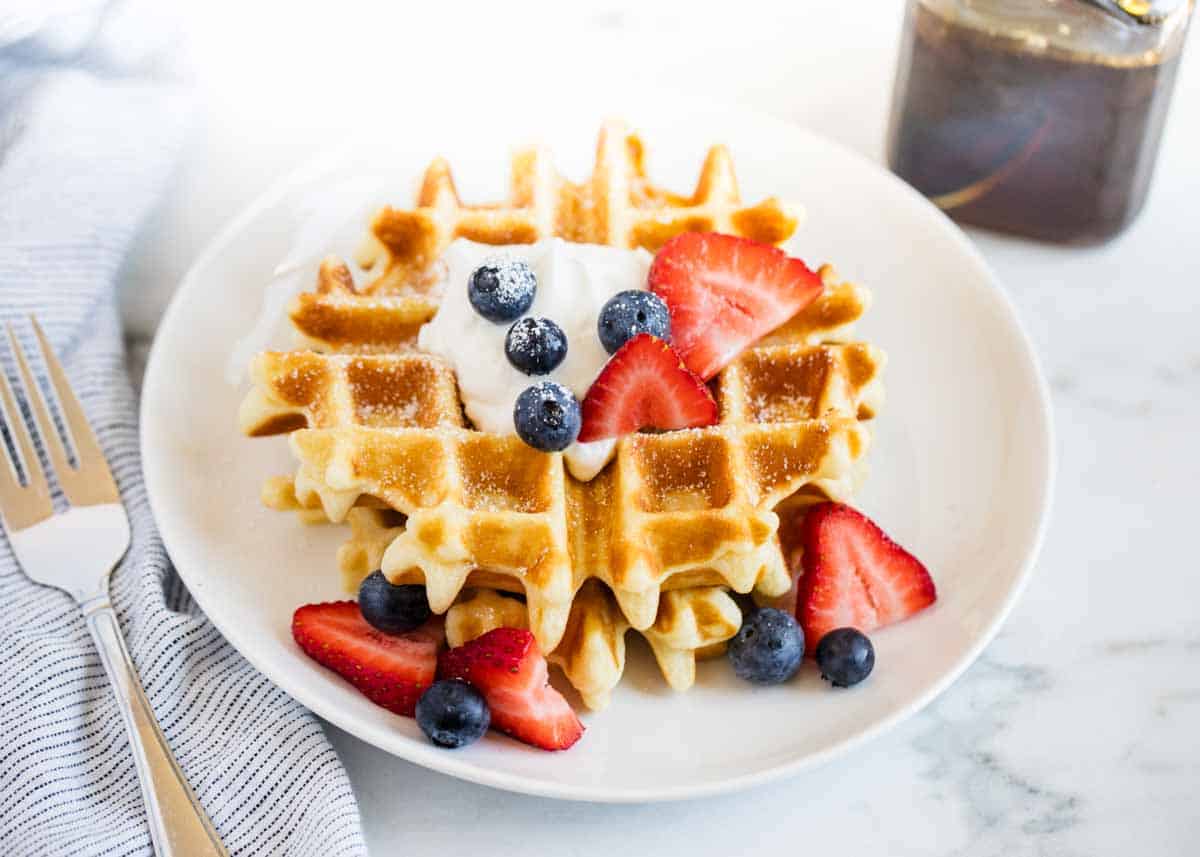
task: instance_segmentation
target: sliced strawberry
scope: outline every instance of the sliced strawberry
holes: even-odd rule
[[[818,296],[824,287],[819,276],[798,259],[788,257],[785,252],[773,246],[730,235],[688,232],[671,239],[657,252],[649,272],[649,288],[664,300],[671,316],[671,341],[687,366],[707,381],[744,349],[792,317]]]
[[[380,632],[367,623],[354,600],[305,605],[295,611],[292,622],[292,633],[296,642],[307,655],[347,679],[373,702],[398,714],[412,717],[418,699],[434,680],[438,651],[444,639],[442,618],[436,617],[412,632],[396,635]]]
[[[548,684],[547,665],[531,632],[513,628],[497,628],[461,646],[442,653],[439,664],[439,677],[465,679],[483,694],[491,711],[491,725],[522,741],[547,750],[568,749],[581,737],[584,728],[569,704],[560,693]]]
[[[631,338],[612,356],[588,391],[582,404],[582,427],[577,440],[583,442],[621,436],[646,427],[666,430],[711,425],[717,422],[718,412],[716,402],[702,380],[685,366],[671,346],[652,335],[643,333]]]
[[[834,503],[822,503],[810,509],[802,524],[803,573],[799,581],[796,615],[804,631],[806,640],[813,649],[827,632],[839,627],[853,627],[865,632],[900,621],[936,602],[936,588],[928,572],[921,562],[894,542],[872,521],[850,506]]]

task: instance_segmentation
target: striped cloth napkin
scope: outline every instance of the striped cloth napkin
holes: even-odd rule
[[[346,774],[315,718],[254,670],[199,613],[172,569],[151,518],[140,470],[136,401],[127,373],[116,295],[120,269],[140,225],[164,190],[190,121],[186,87],[115,58],[110,27],[128,25],[106,1],[86,21],[87,3],[75,3],[69,28],[0,11],[0,321],[12,323],[29,344],[26,315],[35,311],[61,356],[114,472],[133,526],[132,548],[113,577],[112,597],[150,701],[184,771],[232,854],[343,857],[366,854],[357,808]],[[118,707],[76,606],[65,593],[32,584],[20,571],[6,541],[0,539],[0,855],[149,855],[151,848],[138,783]],[[0,368],[15,378],[13,362],[4,348]],[[35,0],[27,9],[41,11],[56,4]],[[134,44],[125,31],[119,45]]]

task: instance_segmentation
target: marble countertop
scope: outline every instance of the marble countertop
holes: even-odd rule
[[[1037,346],[1053,392],[1060,469],[1053,521],[1035,576],[1001,632],[975,665],[930,707],[872,744],[821,770],[732,797],[669,805],[604,806],[531,799],[459,782],[383,754],[332,727],[327,728],[353,779],[373,853],[489,855],[509,853],[580,855],[685,850],[690,856],[739,854],[749,841],[770,852],[911,855],[1195,855],[1200,833],[1200,737],[1200,564],[1195,553],[1192,487],[1200,481],[1200,459],[1192,446],[1200,435],[1200,159],[1200,38],[1192,33],[1148,206],[1126,234],[1102,248],[1064,249],[971,232],[1014,300]],[[247,78],[257,35],[271,30],[271,4],[238,6],[241,25],[231,34],[207,5],[189,11],[204,104],[195,141],[171,196],[150,225],[131,267],[125,301],[132,342],[141,351],[171,290],[195,253],[239,207],[330,140],[344,123],[365,121],[382,106],[379,56],[399,85],[432,85],[416,71],[434,69],[448,92],[476,90],[484,72],[495,89],[548,99],[569,97],[572,82],[610,74],[621,85],[644,79],[746,104],[803,124],[879,160],[902,8],[896,0],[866,4],[738,4],[737,14],[700,11],[700,4],[614,2],[538,5],[523,29],[505,29],[493,8],[406,11],[404,52],[388,55],[397,30],[365,26],[358,6],[336,21],[292,8],[274,59]],[[413,32],[453,34],[456,61],[446,70],[443,42],[410,37]],[[346,88],[346,80],[366,78],[372,86]]]

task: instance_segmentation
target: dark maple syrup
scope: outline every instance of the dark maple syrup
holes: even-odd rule
[[[1150,182],[1178,64],[1182,35],[1162,50],[1117,56],[1072,50],[960,22],[914,2],[910,6],[898,68],[888,147],[890,168],[959,221],[1054,242],[1091,243],[1106,240],[1122,230],[1141,209]]]

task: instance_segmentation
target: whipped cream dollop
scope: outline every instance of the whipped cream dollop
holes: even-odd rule
[[[596,326],[600,309],[613,295],[628,289],[645,289],[652,256],[645,250],[575,243],[552,237],[529,245],[492,246],[463,239],[454,240],[444,253],[445,279],[440,307],[434,318],[420,329],[418,348],[446,359],[456,372],[460,394],[468,418],[481,431],[516,434],[512,410],[520,393],[539,380],[548,379],[563,385],[581,401],[609,358],[599,339]],[[468,279],[486,261],[504,257],[524,260],[536,274],[537,290],[532,304],[524,316],[551,318],[566,334],[568,345],[565,359],[547,375],[529,376],[516,369],[505,356],[505,338],[511,323],[493,323],[476,312],[468,298]],[[585,481],[594,478],[613,456],[616,439],[571,444],[563,453],[572,476]]]

